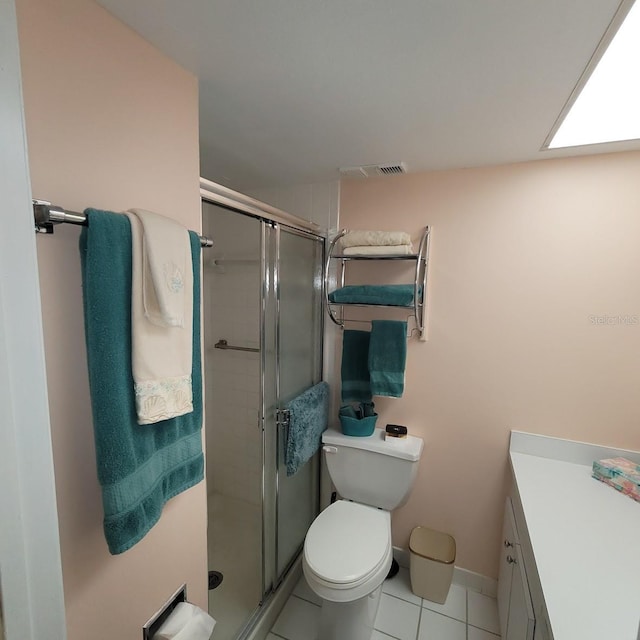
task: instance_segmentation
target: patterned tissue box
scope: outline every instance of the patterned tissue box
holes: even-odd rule
[[[592,475],[595,478],[613,487],[617,490],[640,502],[640,466],[625,458],[620,457],[618,458],[606,459],[593,462]]]

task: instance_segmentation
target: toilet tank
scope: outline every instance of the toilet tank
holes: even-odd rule
[[[323,449],[330,476],[339,494],[345,499],[391,511],[405,503],[413,486],[424,444],[422,439],[414,436],[392,440],[385,440],[383,429],[376,429],[370,437],[359,437],[347,436],[334,429],[328,429],[322,435]]]

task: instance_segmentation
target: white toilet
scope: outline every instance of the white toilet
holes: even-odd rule
[[[322,436],[323,448],[330,476],[342,499],[332,504],[315,519],[306,535],[303,558],[303,573],[312,590],[323,599],[318,640],[370,640],[384,580],[392,563],[391,523],[390,512],[405,503],[413,485],[423,448],[423,439],[412,436],[385,442],[383,429],[376,429],[371,437],[346,437],[340,431],[329,429]]]

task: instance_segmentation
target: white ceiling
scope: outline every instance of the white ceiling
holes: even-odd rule
[[[200,133],[203,176],[236,188],[286,185],[338,178],[337,167],[403,161],[413,171],[495,164],[623,148],[640,148],[639,141],[575,151],[539,151],[617,10],[621,0],[181,0],[99,0],[102,5],[183,66],[195,73],[200,79]]]

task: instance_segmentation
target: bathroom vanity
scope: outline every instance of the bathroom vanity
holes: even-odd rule
[[[513,481],[511,492],[506,501],[498,586],[498,601],[502,640],[601,640],[606,637],[621,640],[637,640],[640,615],[640,504],[590,476],[593,460],[622,456],[640,463],[640,453],[512,431],[510,446],[510,459]]]

